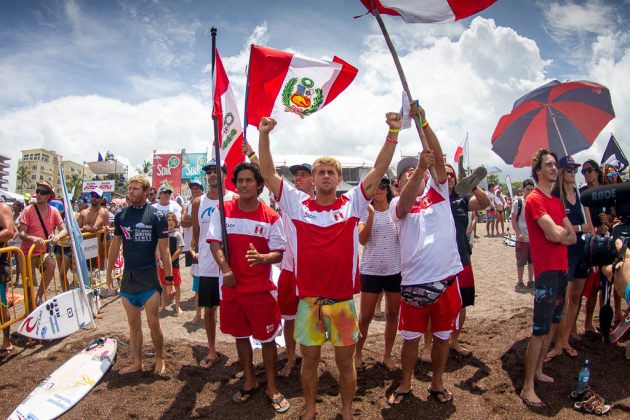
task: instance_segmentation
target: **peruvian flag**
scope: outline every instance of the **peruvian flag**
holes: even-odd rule
[[[235,167],[240,163],[244,161],[244,156],[242,152],[243,131],[234,95],[230,86],[229,81],[221,60],[217,48],[216,52],[215,71],[215,85],[213,109],[213,117],[217,117],[218,129],[218,139],[220,146],[220,159],[226,166],[228,175],[225,181],[225,188],[236,192],[236,188],[231,179],[231,175]]]
[[[361,0],[364,6],[370,11],[375,7],[380,14],[399,16],[407,23],[442,23],[453,22],[468,17],[481,11],[493,4],[497,0]]]
[[[258,127],[262,117],[273,117],[278,123],[277,129],[298,121],[316,112],[334,100],[354,79],[359,70],[337,57],[330,61],[307,58],[290,53],[259,46],[252,45],[251,49],[247,85],[246,113],[247,123]]]
[[[455,164],[456,163],[460,163],[459,162],[460,157],[464,156],[468,149],[468,132],[463,142],[458,146],[455,152],[454,159]]]

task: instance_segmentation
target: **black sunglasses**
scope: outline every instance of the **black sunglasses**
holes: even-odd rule
[[[595,171],[593,168],[589,167],[587,168],[583,168],[581,171],[582,174],[589,173],[589,174]]]
[[[50,191],[45,189],[37,189],[35,190],[36,194],[43,195],[49,195],[50,193]]]
[[[388,185],[386,184],[379,184],[378,187],[379,190],[386,190],[388,187]]]
[[[566,169],[565,167],[565,172],[570,173],[574,173],[574,174],[578,172],[578,168],[576,167],[567,167]]]

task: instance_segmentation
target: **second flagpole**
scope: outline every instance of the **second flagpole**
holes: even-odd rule
[[[224,192],[222,179],[222,175],[219,139],[219,133],[217,117],[214,114],[214,107],[216,84],[216,41],[217,29],[214,27],[211,28],[212,46],[212,95],[213,111],[214,141],[214,147],[216,167],[216,173],[219,180],[218,184],[219,208],[221,222],[222,238],[223,249],[226,260],[229,262],[229,253],[226,228],[225,223]]]

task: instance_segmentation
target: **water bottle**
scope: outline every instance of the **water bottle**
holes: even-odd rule
[[[589,361],[586,359],[583,367],[579,372],[577,385],[576,390],[576,394],[579,396],[583,395],[586,391],[588,387],[590,379]]]

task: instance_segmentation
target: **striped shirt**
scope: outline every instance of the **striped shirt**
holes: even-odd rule
[[[378,211],[374,211],[374,218],[368,242],[364,246],[360,264],[360,272],[363,274],[379,276],[386,276],[400,273],[401,269],[401,262],[400,245],[396,228],[388,210],[382,212]],[[368,214],[367,210],[360,219],[359,224],[365,224],[368,218]]]

